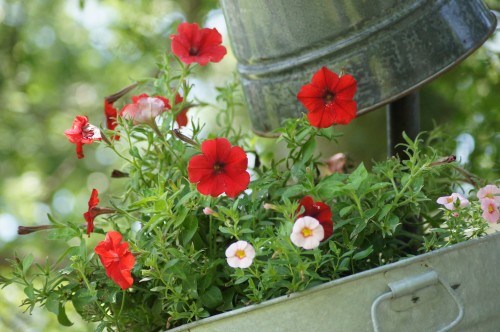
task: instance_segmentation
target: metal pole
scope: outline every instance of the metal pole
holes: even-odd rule
[[[420,130],[420,116],[419,93],[416,91],[393,102],[388,105],[387,114],[387,135],[388,151],[389,157],[398,156],[401,160],[407,157],[402,146],[397,145],[405,142],[401,134],[405,132],[412,140],[416,138]],[[404,231],[414,234],[423,234],[418,219],[411,218],[411,219],[402,220],[402,226]],[[416,254],[420,244],[411,238],[403,235],[400,239],[409,244],[407,251],[412,254]]]
[[[388,151],[389,157],[394,156],[398,156],[402,159],[405,158],[403,147],[397,145],[405,142],[402,136],[403,130],[411,139],[415,139],[420,131],[420,116],[419,93],[416,91],[393,102],[388,105],[387,114],[387,135]]]

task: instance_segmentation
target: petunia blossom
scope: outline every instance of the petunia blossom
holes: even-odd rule
[[[198,63],[203,66],[211,62],[220,62],[227,52],[225,47],[221,45],[222,41],[222,37],[216,28],[201,28],[195,23],[180,23],[177,29],[178,34],[172,34],[170,37],[172,41],[171,47],[173,55],[174,53],[184,64]]]
[[[123,289],[126,289],[131,287],[133,283],[133,279],[131,275],[131,270],[135,263],[135,258],[129,250],[129,245],[126,241],[122,243],[122,236],[119,232],[111,231],[106,234],[105,240],[98,243],[94,250],[99,257],[106,271],[107,276],[111,279]]]
[[[224,138],[208,139],[202,143],[201,148],[202,154],[193,156],[189,162],[188,167],[188,174],[190,183],[197,183],[197,189],[201,194],[216,197],[223,193],[232,198],[236,197],[247,188],[250,181],[250,176],[247,171],[248,159],[243,149],[237,146],[231,146],[230,142]]]
[[[91,196],[88,202],[88,211],[84,213],[84,219],[86,220],[87,224],[87,234],[90,238],[90,233],[93,232],[94,228],[94,220],[96,215],[93,211],[94,207],[95,209],[99,203],[98,195],[98,191],[95,189],[93,189],[91,195]]]
[[[309,216],[305,216],[297,219],[294,224],[290,238],[292,243],[307,250],[317,248],[322,240],[325,238],[324,229],[318,220],[314,218]]]
[[[304,208],[304,212],[296,217],[300,218],[307,216],[314,218],[319,221],[320,225],[324,228],[324,238],[321,240],[323,241],[327,239],[332,235],[333,231],[333,225],[331,208],[326,204],[322,202],[314,202],[311,196],[306,196],[299,202],[299,206],[296,213],[300,212],[301,208]]]
[[[225,253],[227,262],[230,267],[235,268],[247,268],[251,265],[256,254],[254,249],[252,245],[245,241],[240,240],[232,244],[226,249]]]
[[[497,205],[500,204],[500,188],[495,185],[487,185],[484,187],[479,189],[477,193],[477,196],[479,200],[488,199],[493,199],[496,203]]]
[[[449,196],[445,196],[438,198],[436,202],[439,204],[443,205],[446,209],[451,210],[455,210],[456,208],[457,200],[458,202],[458,207],[461,208],[468,207],[469,205],[469,201],[462,195],[457,193],[453,193]]]
[[[297,97],[308,111],[307,117],[312,126],[320,128],[326,128],[336,124],[346,125],[356,117],[357,104],[353,99],[357,86],[356,80],[350,74],[339,76],[325,67],[323,67],[313,75],[311,83],[304,85],[299,92]]]
[[[187,125],[188,121],[187,114],[188,109],[189,111],[189,106],[183,108],[177,115],[175,120],[179,127],[182,127]],[[178,92],[175,97],[175,105],[181,104],[183,102],[183,98]]]
[[[94,228],[94,220],[98,215],[105,214],[113,213],[117,212],[113,209],[105,208],[99,208],[98,206],[99,202],[97,189],[93,189],[90,198],[88,202],[88,211],[83,214],[84,218],[87,223],[87,233],[90,238],[90,232],[93,232]]]
[[[90,124],[86,116],[76,116],[76,117],[71,128],[63,132],[70,142],[76,144],[76,151],[78,159],[84,158],[83,149],[83,144],[90,144],[96,141],[101,141],[101,133],[99,129],[95,126]]]
[[[160,114],[170,108],[169,100],[163,97],[159,96],[151,97],[147,94],[141,94],[141,95],[131,97],[133,103],[125,105],[120,112],[120,116],[126,119],[132,119],[135,124],[146,123],[150,123]]]
[[[499,221],[500,217],[500,212],[497,204],[495,200],[493,199],[487,198],[483,198],[481,201],[481,209],[483,210],[482,217],[486,220],[491,223],[496,223]]]
[[[123,96],[132,90],[137,87],[138,83],[134,83],[113,94],[108,96],[104,98],[104,109],[106,120],[106,127],[110,130],[115,130],[118,124],[117,125],[116,119],[118,115],[118,110],[114,107],[114,103]],[[117,133],[113,138],[118,141],[120,137]]]

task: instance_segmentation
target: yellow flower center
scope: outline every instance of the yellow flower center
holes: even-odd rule
[[[449,196],[451,197],[447,197],[447,201],[448,203],[452,203],[453,201],[453,197]]]
[[[238,249],[235,254],[235,256],[236,256],[240,259],[242,259],[246,257],[246,254],[244,250],[240,249]]]
[[[493,204],[490,204],[488,207],[488,211],[489,213],[493,213],[494,212],[494,208]]]
[[[307,227],[305,227],[301,230],[301,234],[305,237],[309,237],[313,235],[313,230]]]

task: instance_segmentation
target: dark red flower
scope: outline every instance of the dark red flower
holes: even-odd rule
[[[210,28],[199,28],[198,24],[180,23],[177,29],[178,34],[169,36],[172,40],[171,48],[173,53],[185,64],[198,63],[203,66],[210,62],[220,62],[227,52],[225,47],[221,45],[222,41],[222,37],[216,28],[208,29]]]
[[[201,149],[203,154],[194,156],[189,160],[188,169],[189,181],[192,183],[197,183],[197,189],[202,194],[216,197],[223,193],[230,197],[234,198],[248,187],[250,176],[247,171],[248,161],[247,157],[243,149],[237,146],[232,147],[228,140],[224,138],[217,138],[215,139],[207,140],[202,143]]]
[[[93,189],[90,198],[88,202],[88,211],[84,213],[84,217],[87,223],[88,223],[87,228],[87,233],[90,238],[90,232],[93,232],[94,228],[94,220],[96,216],[103,214],[115,213],[116,211],[113,209],[105,208],[101,208],[97,207],[98,203],[99,205],[98,192],[96,189]]]
[[[132,104],[128,104],[123,107],[120,113],[120,116],[134,121],[134,124],[143,123],[149,123],[155,119],[158,115],[171,108],[168,99],[160,96],[151,97],[145,93],[138,96],[134,96],[131,98],[133,102]]]
[[[109,130],[113,130],[116,128],[117,124],[116,120],[118,113],[117,109],[113,106],[113,103],[110,103],[105,97],[104,102],[104,107],[106,119],[106,123],[107,127]]]
[[[356,91],[357,83],[355,79],[349,74],[340,76],[323,66],[319,71],[314,74],[312,78],[312,82],[303,86],[299,92],[297,97],[303,104],[308,111],[307,117],[312,126],[320,128],[327,128],[334,124],[347,124],[356,117],[356,113],[357,105],[353,98]]]
[[[182,109],[182,110],[176,117],[176,121],[179,127],[186,126],[188,122],[187,113],[189,106]],[[183,98],[178,92],[175,97],[175,104],[179,104],[183,102]]]
[[[324,230],[324,237],[322,241],[324,241],[330,237],[333,233],[333,225],[331,208],[323,202],[314,202],[311,196],[306,196],[298,203],[300,204],[296,212],[299,213],[302,207],[304,208],[304,212],[296,217],[299,218],[306,216],[309,216],[318,220]]]
[[[118,115],[117,109],[113,106],[114,102],[115,102],[127,93],[135,88],[139,84],[135,83],[128,86],[116,93],[111,95],[104,98],[104,108],[106,119],[106,125],[109,130],[114,130],[117,125],[116,119]],[[119,135],[115,135],[113,139],[119,140]]]
[[[96,216],[95,211],[95,209],[99,203],[98,195],[98,191],[95,189],[93,189],[91,195],[91,196],[88,202],[88,211],[84,213],[84,217],[88,225],[87,226],[87,233],[90,238],[90,233],[93,232],[94,228],[94,223],[93,223]]]
[[[107,233],[104,241],[99,242],[94,251],[99,257],[106,271],[107,276],[111,279],[123,289],[126,289],[131,287],[133,283],[133,279],[131,275],[131,270],[135,263],[135,258],[129,250],[129,244],[126,242],[120,243],[122,239],[122,235],[118,232],[112,231]]]
[[[72,127],[64,132],[65,136],[67,137],[70,142],[76,144],[76,152],[79,160],[84,157],[83,150],[83,144],[90,144],[95,141],[101,141],[101,135],[100,131],[96,126],[89,124],[87,116],[77,116],[74,121]]]

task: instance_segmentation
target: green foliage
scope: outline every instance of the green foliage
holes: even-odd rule
[[[186,100],[160,116],[156,122],[138,125],[122,118],[118,118],[120,139],[102,143],[124,162],[122,172],[129,175],[125,191],[110,202],[117,213],[97,221],[95,234],[114,229],[123,234],[136,258],[133,287],[123,291],[108,277],[88,241],[84,228],[67,222],[59,222],[51,217],[53,228],[47,237],[54,241],[78,241],[79,245],[68,248],[54,264],[38,265],[32,255],[12,260],[12,277],[0,279],[1,284],[17,283],[23,285],[26,298],[22,304],[30,311],[38,304],[55,315],[62,326],[72,325],[64,310],[69,301],[85,321],[98,323],[96,330],[155,331],[197,320],[219,313],[306,289],[324,282],[398,260],[411,255],[483,235],[486,227],[478,206],[460,212],[460,219],[449,211],[440,214],[434,199],[451,191],[461,175],[459,166],[439,161],[444,153],[433,148],[443,137],[437,132],[421,135],[414,141],[405,136],[405,160],[393,158],[375,164],[370,170],[362,162],[350,173],[321,174],[322,160],[316,153],[317,137],[333,140],[338,136],[332,129],[318,129],[310,126],[306,118],[290,119],[277,131],[289,150],[287,156],[266,162],[257,162],[249,170],[253,177],[248,190],[234,199],[225,196],[207,197],[200,194],[188,180],[187,167],[189,160],[200,151],[201,127],[195,124],[192,132],[175,130],[175,115],[190,103],[188,81],[196,67],[183,65],[167,56],[159,67],[159,77],[153,80],[144,80],[140,88],[173,100],[181,88]],[[290,235],[298,211],[298,201],[306,194],[331,206],[335,226],[333,236],[314,249],[305,250],[293,245]],[[217,90],[222,109],[216,110],[221,133],[233,143],[241,146],[259,159],[252,138],[234,125],[234,109],[241,106],[241,91],[236,80]],[[225,249],[236,240],[246,240],[256,249],[256,256],[249,268],[230,268],[225,261]],[[204,214],[204,207],[210,207],[212,212]],[[106,136],[113,137],[115,133],[106,130]]]

